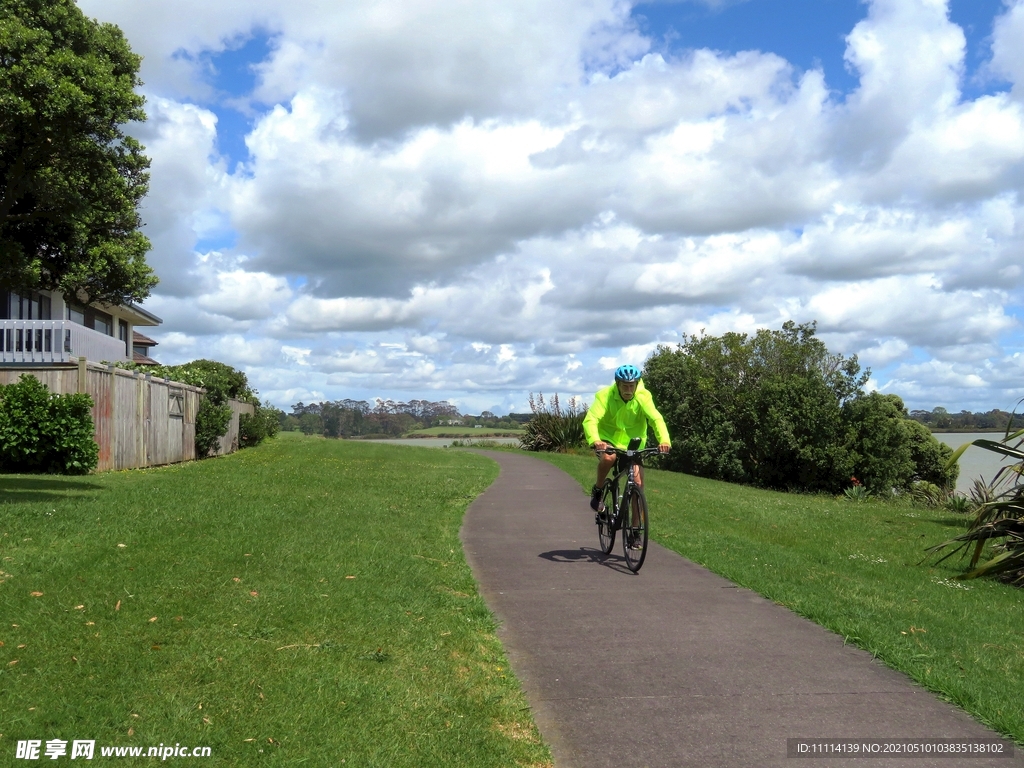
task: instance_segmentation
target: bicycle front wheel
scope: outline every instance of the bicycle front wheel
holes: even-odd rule
[[[642,489],[634,488],[630,490],[625,505],[625,518],[622,522],[622,537],[623,549],[627,567],[634,573],[638,572],[645,560],[648,544],[648,514],[646,500]]]
[[[612,483],[607,482],[604,487],[602,498],[604,506],[604,511],[598,514],[598,528],[600,548],[604,554],[610,554],[615,542],[617,506],[616,490]]]

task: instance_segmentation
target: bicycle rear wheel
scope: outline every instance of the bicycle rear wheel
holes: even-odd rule
[[[604,554],[609,554],[614,546],[616,532],[617,498],[616,489],[611,482],[606,482],[603,490],[602,499],[604,506],[604,511],[598,514],[598,528],[600,548]]]
[[[645,559],[648,545],[648,516],[646,500],[641,488],[633,488],[628,493],[628,497],[624,505],[625,517],[622,522],[622,537],[623,549],[627,567],[634,573],[640,569]]]

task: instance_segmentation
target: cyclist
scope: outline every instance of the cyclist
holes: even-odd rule
[[[616,463],[616,455],[602,453],[610,445],[625,450],[632,438],[641,438],[641,449],[645,445],[649,422],[652,423],[662,454],[670,450],[670,440],[665,421],[655,406],[652,396],[641,381],[641,371],[634,366],[627,364],[617,368],[614,375],[615,383],[597,392],[584,420],[583,426],[588,444],[598,452],[597,484],[593,487],[590,505],[596,512],[602,512],[602,488],[609,472]],[[642,484],[642,475],[638,472],[634,479],[638,484]]]

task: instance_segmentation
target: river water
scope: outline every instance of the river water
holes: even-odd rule
[[[957,490],[967,492],[972,487],[974,478],[982,478],[989,482],[998,470],[1011,461],[1007,457],[1004,463],[1001,455],[976,446],[970,446],[960,458],[960,472],[957,482]],[[996,432],[982,433],[947,433],[935,432],[934,435],[937,439],[955,449],[964,444],[980,438],[998,441],[1003,437],[1003,433]]]
[[[476,440],[477,441],[490,441],[496,443],[511,445],[519,445],[519,437],[474,438],[470,437],[448,438],[429,438],[403,438],[372,440],[366,440],[368,442],[425,447],[448,447],[453,441],[458,440],[464,442]]]

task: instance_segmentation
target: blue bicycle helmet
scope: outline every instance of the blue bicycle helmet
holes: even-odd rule
[[[641,371],[633,365],[627,364],[616,368],[614,376],[616,382],[633,382],[638,381],[641,377]]]

